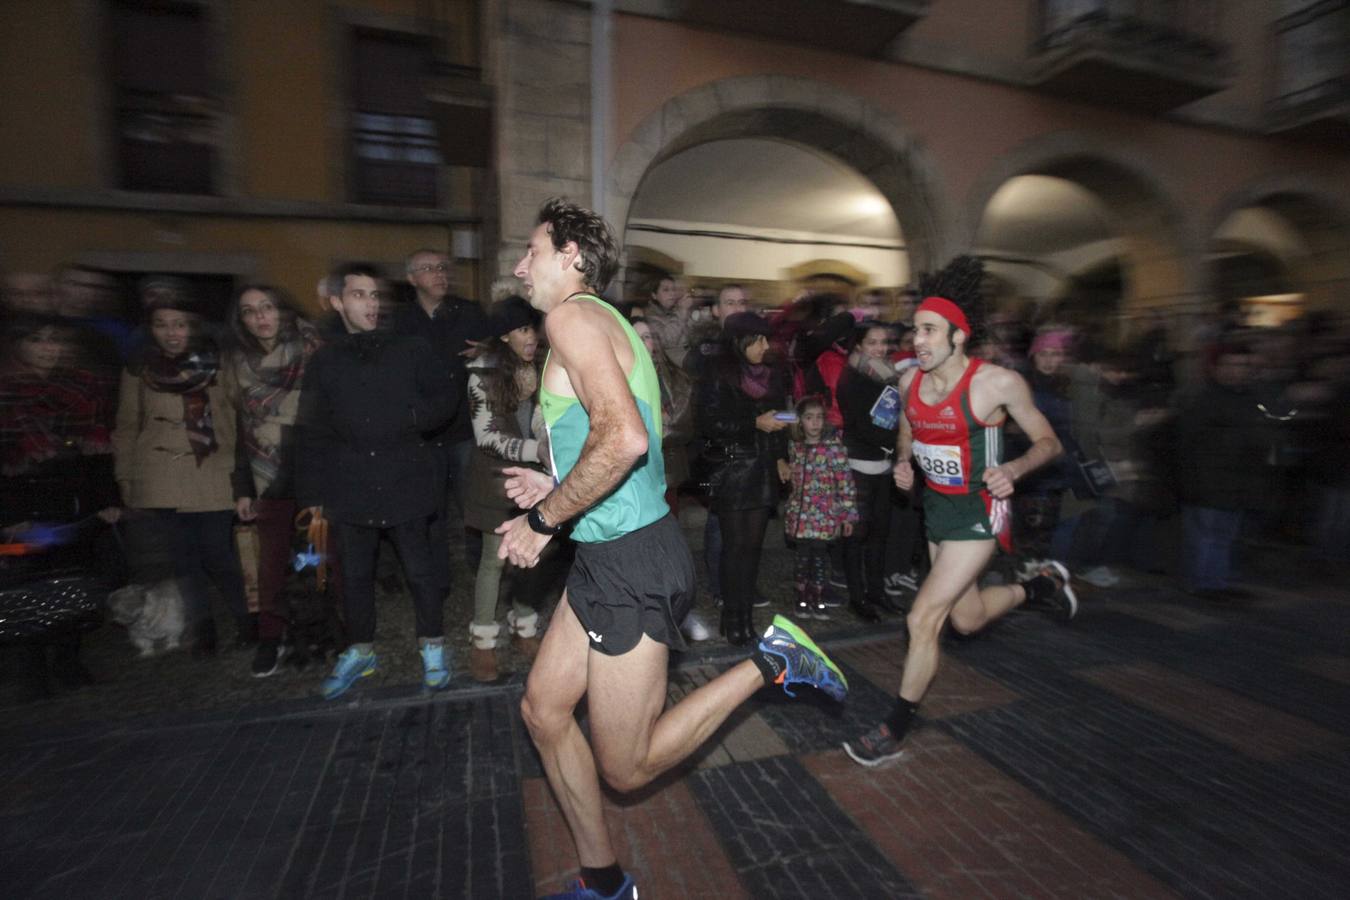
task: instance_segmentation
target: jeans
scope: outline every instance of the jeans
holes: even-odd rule
[[[1238,536],[1243,520],[1243,511],[1184,505],[1182,509],[1184,556],[1183,564],[1186,583],[1191,590],[1221,590],[1228,587],[1232,571],[1232,548]]]
[[[376,621],[374,588],[375,584],[375,568],[381,531],[386,532],[397,552],[415,607],[417,637],[443,637],[443,596],[433,570],[428,519],[415,519],[386,529],[337,522],[331,526],[342,562],[343,602],[348,638],[354,644],[374,642]]]

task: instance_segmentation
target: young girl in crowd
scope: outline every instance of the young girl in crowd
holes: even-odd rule
[[[826,407],[820,397],[811,396],[800,401],[796,408],[798,420],[793,427],[789,451],[792,491],[785,508],[785,529],[787,537],[795,541],[794,572],[799,617],[828,619],[823,598],[829,574],[829,547],[837,538],[850,536],[858,516],[855,500],[855,488],[844,447],[826,424]]]
[[[259,646],[251,670],[255,677],[266,677],[276,672],[286,650],[281,642],[288,619],[283,594],[297,512],[294,484],[295,446],[294,431],[305,364],[321,343],[316,328],[301,318],[275,288],[252,284],[238,291],[227,318],[238,347],[228,356],[228,366],[238,386],[239,449],[234,476],[237,515],[241,521],[256,523],[259,544],[258,563]]]

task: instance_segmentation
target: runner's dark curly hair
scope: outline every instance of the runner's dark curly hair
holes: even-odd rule
[[[981,288],[985,272],[982,260],[971,255],[961,255],[950,261],[947,266],[935,273],[926,274],[920,278],[919,291],[921,298],[935,296],[949,300],[962,310],[970,324],[972,333],[967,336],[967,348],[975,347],[983,334],[985,321],[985,301]]]
[[[619,255],[613,233],[602,217],[595,212],[560,198],[555,197],[545,202],[539,212],[537,224],[547,225],[555,251],[561,251],[568,242],[576,242],[581,255],[575,267],[582,273],[585,285],[598,294],[608,286],[618,268]]]

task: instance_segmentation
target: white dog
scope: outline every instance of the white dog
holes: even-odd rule
[[[163,641],[165,651],[178,649],[186,627],[185,603],[177,581],[166,580],[150,586],[132,584],[111,593],[108,600],[114,621],[127,627],[132,642],[139,650],[140,658],[154,655],[157,641]]]

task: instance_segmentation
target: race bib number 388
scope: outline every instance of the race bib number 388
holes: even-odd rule
[[[963,487],[966,483],[966,474],[963,467],[961,448],[957,446],[945,445],[931,445],[916,441],[912,445],[913,452],[929,482],[935,485],[947,487]]]

